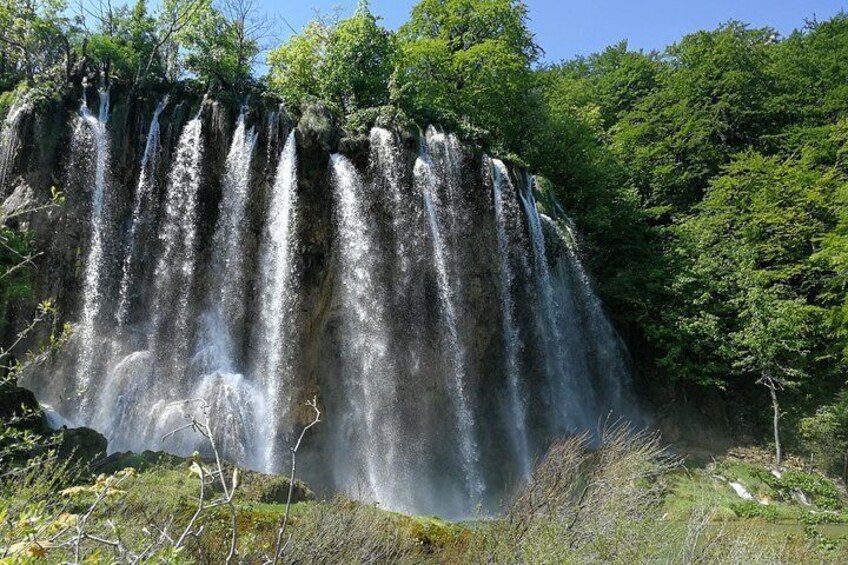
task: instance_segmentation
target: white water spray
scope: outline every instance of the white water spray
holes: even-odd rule
[[[142,235],[150,237],[149,228],[155,208],[154,193],[156,173],[160,148],[160,134],[159,117],[167,103],[167,97],[156,106],[150,126],[140,167],[139,178],[134,199],[131,226],[123,264],[121,283],[119,293],[119,304],[117,312],[117,322],[119,329],[127,324],[131,307],[131,291],[135,286],[137,282],[136,264],[139,260],[139,250],[142,243]]]
[[[87,258],[83,288],[83,306],[79,332],[80,348],[77,370],[77,388],[80,394],[80,408],[84,418],[90,396],[88,390],[96,364],[95,358],[98,347],[96,340],[97,327],[104,297],[101,285],[105,267],[104,251],[108,219],[106,205],[110,156],[107,124],[109,113],[109,91],[100,91],[99,96],[100,102],[98,116],[92,115],[86,103],[84,94],[80,112],[81,118],[74,133],[74,143],[84,142],[80,137],[89,136],[95,150],[95,166],[93,182],[91,189],[91,237],[89,254]]]
[[[520,371],[519,358],[521,345],[519,332],[514,316],[514,302],[512,297],[514,276],[512,269],[510,253],[511,244],[507,216],[507,195],[504,191],[511,187],[506,167],[502,161],[493,158],[490,163],[491,169],[495,215],[498,239],[498,252],[500,261],[502,329],[504,334],[505,363],[510,413],[510,437],[522,478],[529,476],[531,459],[528,441],[526,421],[526,407],[523,388],[520,381]]]
[[[247,279],[245,268],[245,244],[247,228],[246,218],[251,176],[251,168],[257,136],[254,128],[246,129],[244,113],[240,113],[226,162],[219,212],[213,239],[211,266],[213,279],[209,299],[210,307],[204,316],[202,348],[210,348],[215,351],[210,354],[216,358],[215,369],[234,372],[235,353],[235,334],[242,332],[245,313],[244,289]]]
[[[197,231],[198,217],[198,194],[201,184],[201,171],[203,151],[202,123],[199,115],[186,124],[180,137],[169,176],[164,209],[164,217],[159,230],[160,255],[156,265],[154,294],[152,310],[153,324],[152,349],[158,363],[165,362],[161,355],[165,348],[173,352],[173,360],[180,366],[184,364],[191,346],[190,322],[192,291],[196,266]]]
[[[286,140],[277,168],[266,226],[260,250],[260,296],[259,335],[257,347],[258,359],[256,366],[257,380],[262,383],[269,402],[269,412],[265,418],[265,428],[266,442],[263,457],[263,467],[269,471],[277,463],[280,439],[279,431],[282,424],[289,423],[287,417],[294,391],[291,380],[288,341],[291,336],[292,314],[294,299],[292,290],[296,244],[295,238],[298,225],[297,202],[297,147],[295,133],[293,130]]]
[[[23,118],[32,108],[30,102],[24,97],[19,97],[14,102],[3,122],[2,128],[0,128],[0,194],[5,194],[5,189],[9,174],[11,173],[20,144],[19,133],[19,129]]]
[[[452,377],[448,382],[456,412],[457,432],[462,459],[462,465],[471,506],[480,502],[484,493],[484,485],[480,472],[480,459],[479,448],[475,439],[476,428],[466,381],[466,351],[458,333],[454,295],[455,285],[450,281],[446,259],[447,250],[443,240],[440,216],[440,200],[436,189],[437,178],[425,145],[422,145],[422,152],[415,164],[415,177],[423,196],[433,248],[433,261],[437,276],[440,306],[446,332],[443,337],[449,353]]]
[[[355,427],[347,431],[352,440],[340,457],[364,459],[366,485],[377,502],[390,508],[407,509],[412,507],[413,501],[407,480],[411,479],[401,458],[403,446],[399,436],[400,428],[399,415],[393,409],[396,403],[396,374],[393,361],[389,353],[390,336],[380,286],[375,278],[378,258],[375,254],[374,231],[366,218],[363,203],[363,184],[355,168],[345,156],[331,155],[332,178],[337,201],[337,213],[342,303],[345,310],[344,320],[346,340],[343,347],[345,397],[350,414],[344,415]],[[341,484],[356,480],[356,469],[339,463],[339,470],[345,473],[337,478]],[[348,483],[347,488],[354,489],[360,485]]]

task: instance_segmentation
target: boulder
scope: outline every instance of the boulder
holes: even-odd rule
[[[103,435],[89,428],[80,427],[71,429],[64,428],[58,432],[60,437],[58,455],[61,460],[72,459],[83,464],[89,465],[102,459],[106,456],[107,448],[107,440]]]
[[[12,419],[16,419],[15,427],[19,429],[27,429],[37,433],[44,433],[48,431],[42,410],[34,394],[29,390],[10,384],[0,385],[0,420],[4,425]]]
[[[333,153],[337,150],[341,134],[337,121],[331,110],[322,104],[314,104],[306,107],[298,125],[299,135],[298,142],[304,149],[319,148],[322,153]]]
[[[260,503],[275,504],[285,504],[287,500],[290,482],[288,477],[277,475],[268,475],[250,471],[240,471],[241,475],[240,484],[241,495],[244,500]],[[292,503],[315,500],[315,493],[303,482],[296,479],[292,496]]]
[[[156,452],[147,450],[140,454],[131,452],[117,453],[111,454],[104,459],[98,462],[95,466],[95,471],[99,473],[114,474],[124,469],[131,468],[141,472],[148,470],[155,467],[163,467],[174,468],[185,462],[183,458],[163,452]]]

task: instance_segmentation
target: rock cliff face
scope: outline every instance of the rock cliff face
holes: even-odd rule
[[[64,191],[66,204],[28,219],[40,253],[34,298],[52,297],[75,331],[69,343],[50,363],[32,369],[23,383],[67,420],[105,433],[111,450],[165,449],[183,455],[202,443],[187,433],[164,445],[161,438],[201,405],[181,400],[203,398],[228,457],[261,471],[282,470],[292,440],[312,414],[303,402],[316,396],[323,418],[299,459],[303,476],[322,490],[342,490],[393,509],[456,516],[469,515],[479,502],[492,509],[513,480],[520,479],[552,436],[593,428],[610,410],[628,418],[636,414],[620,346],[583,271],[568,235],[536,209],[532,176],[432,128],[423,133],[376,127],[367,135],[345,134],[329,111],[319,105],[296,113],[264,101],[244,107],[182,93],[164,99],[86,92],[84,103],[68,101],[30,105],[3,134],[6,203],[48,200],[52,185]],[[21,303],[8,316],[7,333],[29,316],[31,305]]]

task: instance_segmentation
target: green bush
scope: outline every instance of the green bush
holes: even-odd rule
[[[775,483],[785,497],[790,497],[796,489],[807,495],[816,506],[828,510],[836,510],[844,508],[844,501],[841,494],[833,482],[823,476],[794,471],[787,471]]]
[[[769,521],[775,521],[780,517],[780,513],[774,506],[761,504],[757,501],[746,500],[732,503],[731,508],[739,518],[763,518]]]

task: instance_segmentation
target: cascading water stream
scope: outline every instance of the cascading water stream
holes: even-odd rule
[[[31,109],[31,105],[27,99],[23,98],[16,99],[4,120],[0,133],[0,194],[5,195],[5,190],[8,177],[12,170],[19,147],[19,128],[23,118]]]
[[[490,162],[498,243],[501,279],[501,313],[504,338],[506,372],[511,425],[510,430],[511,439],[519,472],[522,478],[529,476],[531,459],[526,421],[526,408],[523,388],[520,381],[520,371],[519,358],[521,346],[519,332],[514,316],[514,304],[512,296],[512,290],[514,278],[510,255],[511,241],[508,227],[507,208],[505,189],[509,188],[508,172],[503,162],[493,158]]]
[[[376,279],[377,265],[375,234],[365,215],[363,183],[352,163],[344,156],[336,154],[331,156],[332,179],[337,203],[337,216],[341,286],[341,300],[344,310],[344,339],[342,347],[344,397],[346,404],[346,427],[336,445],[336,463],[337,483],[352,491],[360,486],[354,483],[360,463],[364,466],[366,485],[375,501],[389,508],[408,509],[413,507],[411,476],[399,452],[404,446],[400,436],[401,424],[398,413],[392,408],[396,405],[396,370],[390,354],[390,340],[382,288]]]
[[[277,146],[279,139],[279,135],[280,113],[277,111],[273,111],[268,115],[267,122],[267,151],[266,158],[269,163],[271,162],[272,149]]]
[[[459,140],[455,135],[443,133],[431,126],[426,129],[425,138],[431,161],[436,169],[442,171],[442,181],[445,185],[447,194],[448,230],[451,236],[448,245],[453,248],[460,245],[458,225],[460,221],[459,214],[461,207],[460,196],[462,172],[461,167],[461,148]],[[454,270],[459,270],[461,265],[454,265]]]
[[[214,430],[222,449],[230,458],[253,467],[261,465],[259,452],[265,443],[260,422],[267,418],[261,397],[253,384],[248,382],[237,369],[239,345],[235,340],[244,332],[245,309],[244,287],[247,283],[245,248],[248,227],[247,214],[252,165],[257,137],[254,128],[247,129],[243,110],[239,115],[226,161],[217,221],[212,239],[211,260],[207,275],[211,277],[206,306],[200,317],[197,350],[192,361],[192,368],[202,374],[192,396],[206,399],[213,413],[223,415],[223,421],[215,422]]]
[[[399,156],[394,134],[390,131],[383,128],[375,127],[370,131],[371,159],[373,164],[388,185],[391,194],[392,204],[392,222],[395,251],[400,267],[400,287],[405,286],[408,282],[410,266],[410,249],[406,239],[410,231],[410,220],[409,215],[404,213],[408,208],[401,191],[401,173]]]
[[[568,352],[580,347],[579,340],[565,340],[563,325],[570,323],[572,331],[581,331],[574,321],[574,313],[570,307],[566,312],[556,297],[548,260],[540,216],[532,190],[534,179],[529,174],[523,191],[519,194],[527,217],[533,251],[535,278],[539,290],[540,308],[540,323],[545,350],[546,367],[550,386],[558,402],[551,407],[557,428],[561,433],[569,428],[588,427],[593,424],[587,412],[593,405],[590,382],[577,382],[574,373],[584,378],[587,372],[575,355],[569,356]]]
[[[119,303],[117,311],[117,324],[120,331],[128,322],[132,299],[131,291],[138,284],[136,263],[140,260],[139,251],[143,240],[151,236],[150,227],[155,211],[155,182],[160,146],[160,134],[159,117],[167,103],[167,96],[155,109],[151,122],[140,167],[139,178],[134,199],[131,225],[123,263],[122,276],[119,294]]]
[[[467,388],[466,359],[466,351],[458,333],[454,296],[454,286],[450,281],[446,259],[447,249],[443,240],[440,222],[440,203],[437,191],[437,178],[425,143],[422,144],[421,154],[416,161],[414,170],[415,178],[423,197],[433,248],[433,262],[436,270],[441,313],[444,320],[445,334],[443,338],[449,353],[452,377],[448,382],[456,414],[457,433],[462,460],[462,465],[471,506],[482,501],[484,491],[484,485],[479,468],[480,454],[476,439],[476,425]]]
[[[159,232],[159,258],[155,270],[155,282],[152,308],[153,332],[150,345],[158,363],[163,364],[170,353],[171,369],[177,370],[184,364],[191,346],[190,322],[192,289],[196,265],[198,210],[198,193],[200,189],[203,151],[202,122],[200,114],[185,125],[177,146],[170,173],[165,198],[164,215]]]
[[[566,252],[557,263],[553,278],[555,290],[563,296],[576,301],[582,314],[582,332],[587,335],[584,340],[585,356],[594,366],[592,372],[600,382],[604,410],[612,411],[638,425],[642,420],[636,409],[633,399],[629,393],[631,380],[625,361],[624,347],[605,311],[604,307],[594,289],[590,278],[577,254],[575,234],[570,222],[566,221],[563,228],[555,220],[540,214],[541,221],[549,226],[564,244]]]
[[[244,112],[239,115],[226,162],[219,213],[213,238],[211,266],[214,283],[210,289],[209,306],[202,316],[202,339],[200,355],[204,358],[201,364],[209,370],[234,371],[236,353],[235,336],[242,331],[245,313],[244,289],[247,279],[245,268],[245,244],[247,227],[246,216],[253,158],[257,135],[253,128],[246,129]]]
[[[267,222],[260,250],[260,308],[257,350],[258,361],[255,365],[256,381],[261,382],[268,399],[270,412],[264,417],[266,442],[263,457],[263,469],[273,469],[278,457],[279,431],[283,423],[287,423],[293,390],[290,362],[291,351],[287,347],[291,332],[294,297],[292,290],[296,244],[295,238],[298,224],[297,203],[297,148],[295,132],[291,131],[286,141],[278,165],[272,192]]]
[[[93,184],[91,191],[91,233],[90,250],[87,258],[83,288],[83,305],[79,331],[80,347],[77,369],[77,389],[82,392],[80,400],[80,410],[84,417],[91,395],[86,393],[90,384],[97,360],[95,359],[98,346],[96,339],[96,332],[103,301],[102,282],[105,266],[105,246],[107,236],[108,210],[106,210],[108,174],[110,157],[107,124],[109,113],[109,91],[100,91],[99,95],[100,103],[98,116],[93,116],[88,108],[84,92],[80,113],[81,117],[74,132],[74,145],[86,142],[80,138],[87,135],[93,141],[95,165]]]

